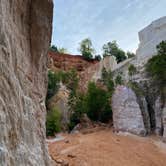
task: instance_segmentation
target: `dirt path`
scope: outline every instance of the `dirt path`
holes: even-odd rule
[[[83,134],[67,135],[65,140],[53,143],[49,143],[49,151],[52,158],[61,162],[66,161],[71,166],[166,166],[166,148],[165,144],[163,144],[152,138],[143,138],[135,136],[129,135],[126,136],[122,135],[116,135],[109,129],[89,134]]]

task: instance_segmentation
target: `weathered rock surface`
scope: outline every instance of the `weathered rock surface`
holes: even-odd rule
[[[155,133],[158,135],[162,135],[163,126],[162,123],[162,110],[163,112],[162,108],[162,104],[161,99],[159,96],[155,102],[154,108],[155,116]]]
[[[166,104],[163,110],[163,114],[162,118],[163,122],[163,141],[166,142]]]
[[[68,126],[70,119],[70,115],[68,103],[68,98],[70,93],[65,86],[61,84],[59,89],[57,93],[57,94],[54,95],[48,102],[48,107],[50,110],[55,107],[60,111],[62,119],[61,118],[61,123],[64,130],[66,130]]]
[[[142,113],[138,103],[137,104],[137,99],[135,94],[130,88],[123,86],[118,86],[115,91],[112,98],[112,106],[113,116],[113,120],[115,131],[121,131],[128,132],[139,135],[146,135],[146,130],[144,125]]]
[[[46,112],[45,107],[45,100],[47,85],[46,72],[47,50],[49,46],[51,36],[52,20],[53,5],[51,0],[16,0],[12,1],[0,0],[0,165],[5,166],[44,166],[49,165],[49,159],[45,142],[45,116]]]
[[[141,63],[145,64],[149,58],[150,58],[157,53],[156,46],[157,45],[163,40],[166,40],[166,16],[154,21],[149,25],[139,32],[139,38],[140,42],[139,47],[136,54],[137,54],[137,60],[141,65]]]

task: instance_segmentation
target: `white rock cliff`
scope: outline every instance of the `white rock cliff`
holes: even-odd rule
[[[45,117],[46,112],[45,107],[45,98],[47,89],[46,74],[47,49],[48,49],[51,37],[52,21],[53,4],[51,0],[0,0],[0,166],[46,166],[50,164],[45,141]]]

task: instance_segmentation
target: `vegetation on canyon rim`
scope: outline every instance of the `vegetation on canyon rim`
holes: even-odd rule
[[[102,55],[96,55],[95,48],[94,50],[93,44],[90,38],[85,38],[87,39],[83,39],[79,44],[79,46],[78,51],[80,52],[84,59],[89,61],[93,59],[100,61],[102,58],[103,57],[110,56],[114,56],[116,58],[117,62],[118,63],[119,63],[127,59],[127,58],[131,58],[135,56],[136,55],[132,52],[130,52],[128,51],[127,53],[119,47],[118,43],[114,40],[103,45],[102,50],[103,51]],[[49,49],[50,51],[62,53],[68,53],[67,49],[63,48],[59,48],[56,46],[52,45]]]

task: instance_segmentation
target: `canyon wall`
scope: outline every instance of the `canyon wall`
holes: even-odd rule
[[[47,88],[47,70],[46,66],[47,56],[47,50],[50,44],[52,24],[53,4],[52,0],[0,0],[0,75],[0,165],[5,166],[45,166],[50,164],[45,141],[45,120],[46,114],[45,103],[45,99]]]
[[[141,31],[139,32],[139,36],[140,42],[139,47],[136,53],[136,56],[121,63],[117,65],[117,66],[113,71],[114,79],[119,74],[120,74],[126,87],[131,87],[135,93],[137,98],[137,103],[138,103],[142,113],[142,118],[144,122],[144,125],[146,129],[146,132],[149,133],[153,132],[159,135],[163,136],[163,140],[166,140],[166,134],[165,136],[166,131],[165,122],[165,109],[164,105],[166,105],[163,101],[166,101],[160,98],[162,98],[162,97],[160,93],[160,88],[147,73],[145,69],[145,66],[148,60],[152,57],[157,53],[157,51],[156,47],[161,41],[166,40],[166,17],[163,17],[159,19],[154,21],[149,25]],[[131,76],[128,72],[128,69],[131,64],[135,66],[136,68],[136,73]],[[116,102],[120,104],[121,105],[125,104],[125,100],[122,104],[120,99],[117,98]],[[126,127],[126,131],[130,130]],[[130,83],[130,82],[132,82],[132,88]],[[127,115],[130,117],[131,113]],[[126,126],[128,124],[127,120],[126,122]],[[125,110],[125,105],[124,106],[123,110],[124,108]],[[112,111],[115,112],[115,110]]]

